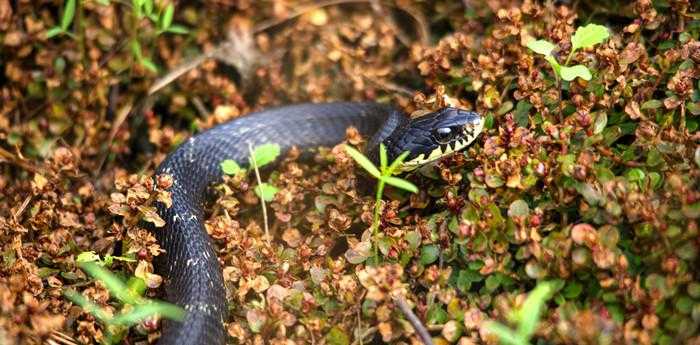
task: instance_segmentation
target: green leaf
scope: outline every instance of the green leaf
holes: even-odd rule
[[[142,297],[145,292],[147,288],[147,286],[145,280],[141,278],[137,277],[133,276],[135,277],[130,277],[127,282],[127,286],[129,290],[133,295]]]
[[[326,335],[326,343],[330,345],[350,345],[350,339],[343,329],[338,326],[334,326]]]
[[[409,231],[405,236],[405,240],[408,242],[409,246],[412,250],[414,250],[418,248],[421,242],[421,235],[419,231],[413,230],[414,231]]]
[[[56,26],[52,28],[48,30],[47,29],[46,36],[47,38],[51,38],[56,36],[65,32],[61,27]]]
[[[142,60],[142,51],[139,42],[135,40],[132,40],[130,46],[131,44],[131,50],[133,55],[140,61]]]
[[[176,25],[172,25],[168,28],[165,30],[168,32],[176,34],[188,34],[189,32],[189,30],[185,27],[184,26],[175,24]]]
[[[575,34],[571,37],[572,51],[575,51],[581,48],[588,48],[601,43],[605,41],[609,36],[608,29],[604,26],[596,24],[589,24],[585,26],[577,28]]]
[[[139,61],[142,66],[154,73],[156,73],[158,72],[158,68],[154,62],[147,58],[143,58]]]
[[[116,275],[94,263],[87,262],[79,265],[81,269],[87,272],[89,275],[102,282],[109,291],[111,295],[121,301],[122,303],[133,304],[137,302],[137,296],[130,294],[126,284],[119,279]]]
[[[663,104],[663,102],[659,100],[651,99],[653,100],[645,101],[646,102],[642,103],[641,108],[643,110],[656,109],[660,108]]]
[[[106,323],[110,320],[110,316],[99,306],[92,302],[82,295],[74,290],[65,290],[63,293],[68,299],[82,307],[84,310],[92,315],[102,322]]]
[[[501,283],[501,276],[497,274],[493,274],[486,278],[485,282],[485,286],[488,291],[491,292],[495,291],[500,285]]]
[[[529,206],[526,201],[522,200],[523,199],[519,199],[514,201],[510,204],[508,211],[508,216],[511,217],[523,217],[528,215],[530,211]]]
[[[221,162],[220,165],[223,172],[228,175],[235,175],[244,170],[238,165],[236,161],[230,159],[226,159]]]
[[[578,297],[581,293],[583,290],[583,285],[577,282],[571,282],[566,285],[562,292],[565,298],[570,299],[574,299]]]
[[[517,333],[522,336],[528,338],[534,333],[539,322],[541,312],[545,303],[553,295],[553,287],[551,283],[543,282],[537,285],[534,290],[532,290],[526,299],[518,313],[518,319],[519,321]]]
[[[638,168],[633,168],[626,171],[625,175],[628,181],[633,182],[641,181],[644,179],[645,175],[644,171]]]
[[[134,14],[135,14],[137,18],[141,19],[143,14],[142,10],[144,3],[145,0],[132,0],[132,10]]]
[[[365,156],[357,150],[350,146],[346,145],[344,147],[347,153],[362,167],[371,175],[376,178],[380,180],[381,174],[377,167]]]
[[[176,305],[160,302],[151,302],[144,304],[139,304],[133,307],[134,308],[127,313],[113,318],[109,323],[115,325],[130,327],[137,324],[150,317],[158,315],[177,321],[182,321],[185,316],[185,312],[183,309]]]
[[[392,175],[394,172],[399,166],[408,156],[410,153],[409,151],[405,151],[396,158],[390,165],[387,169],[387,171],[386,171],[388,175]]]
[[[172,24],[172,22],[174,14],[174,5],[173,3],[169,3],[166,8],[163,14],[161,26],[162,31],[163,30],[167,30]]]
[[[438,259],[439,253],[439,247],[435,244],[431,244],[422,247],[421,250],[419,262],[424,265],[430,264],[434,262]]]
[[[553,43],[545,40],[531,40],[526,45],[529,49],[539,54],[547,56],[551,54],[556,47]]]
[[[92,251],[84,251],[86,252],[82,252],[76,257],[75,261],[79,263],[96,262],[101,265],[101,260],[99,256],[96,252]]]
[[[491,333],[495,334],[500,340],[503,344],[514,345],[524,345],[528,344],[528,340],[521,337],[512,330],[506,326],[500,323],[490,321],[485,324],[486,329]]]
[[[146,1],[142,1],[144,12],[147,16],[149,16],[153,13],[154,3],[153,5],[153,0],[144,0]]]
[[[588,69],[588,68],[583,65],[576,65],[571,67],[567,66],[560,66],[560,74],[563,80],[570,81],[574,80],[577,77],[587,81],[593,77]]]
[[[647,165],[652,167],[657,166],[665,162],[665,161],[663,157],[660,152],[656,149],[651,149],[647,152],[646,163]]]
[[[527,127],[529,123],[529,111],[534,106],[528,102],[524,100],[519,100],[515,108],[514,118],[519,127]]]
[[[76,5],[76,0],[67,0],[65,5],[63,14],[61,19],[61,23],[60,27],[65,31],[67,30],[71,23],[73,19],[75,13]]]
[[[426,317],[427,317],[427,323],[430,325],[443,324],[448,321],[449,315],[441,306],[437,304],[433,304],[428,310]]]
[[[401,189],[408,191],[412,193],[417,193],[418,189],[415,185],[410,182],[403,179],[391,176],[383,176],[382,175],[381,180],[385,181],[388,184]]]
[[[593,125],[593,134],[598,134],[602,133],[606,126],[608,121],[607,113],[603,111],[597,113],[597,115]]]
[[[263,183],[260,185],[256,186],[255,191],[256,195],[261,198],[268,202],[273,201],[274,197],[279,190],[279,189],[267,183]]]
[[[253,157],[258,168],[262,167],[273,162],[280,156],[281,150],[280,145],[272,143],[268,143],[270,144],[265,144],[255,147],[253,151]],[[251,160],[250,165],[254,164]]]
[[[383,170],[388,167],[388,161],[386,148],[384,144],[380,143],[379,155],[380,161],[380,170]]]
[[[484,128],[488,129],[492,129],[495,121],[493,113],[489,112],[486,116],[484,122]]]

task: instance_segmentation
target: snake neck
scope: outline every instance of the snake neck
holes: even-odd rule
[[[390,136],[398,128],[409,123],[409,118],[397,110],[394,110],[389,113],[381,124],[376,130],[367,143],[365,150],[366,155],[375,165],[379,166],[379,160],[380,144],[385,144],[387,151],[389,162],[392,162],[402,152],[395,152],[394,147],[389,140]]]

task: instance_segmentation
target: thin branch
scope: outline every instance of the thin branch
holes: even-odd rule
[[[424,345],[433,345],[432,338],[425,327],[401,296],[394,296],[393,299],[394,302],[404,314],[413,327],[415,329]]]
[[[112,146],[113,141],[121,126],[125,121],[131,112],[133,104],[129,102],[118,111],[116,117],[113,122],[109,135],[106,142],[107,146],[98,161],[98,165],[94,175],[95,177],[100,175],[103,167],[106,161]]]
[[[195,68],[201,64],[205,60],[209,58],[214,56],[220,50],[222,50],[225,44],[220,46],[208,53],[205,53],[196,57],[177,66],[172,70],[162,77],[156,80],[153,84],[148,91],[148,95],[152,95],[182,75]]]
[[[373,84],[382,89],[395,92],[404,94],[412,98],[416,93],[417,91],[399,85],[391,82],[366,76],[362,76],[363,79]]]
[[[45,174],[44,169],[43,169],[32,164],[31,163],[20,158],[0,147],[0,159],[3,159],[8,162],[30,172],[38,174]],[[2,160],[0,160],[0,163],[2,163]]]

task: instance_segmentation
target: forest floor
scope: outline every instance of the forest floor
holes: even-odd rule
[[[289,158],[263,174],[270,189],[267,224],[263,219],[255,174],[234,174],[219,188],[205,224],[219,254],[229,302],[228,343],[241,344],[420,344],[420,339],[407,308],[431,334],[433,344],[700,344],[700,131],[700,4],[686,0],[588,1],[374,1],[219,1],[203,2],[78,0],[33,2],[0,0],[0,344],[81,344],[119,342],[138,345],[156,341],[160,333],[158,317],[137,318],[133,312],[153,300],[163,300],[162,277],[153,271],[152,259],[163,251],[143,225],[163,226],[153,202],[168,199],[167,187],[154,191],[152,173],[165,156],[191,135],[252,111],[296,102],[345,100],[389,102],[409,114],[451,105],[476,111],[484,117],[485,130],[469,149],[404,177],[420,188],[415,194],[389,188],[383,196],[379,232],[370,231],[375,202],[371,188],[358,188],[368,178],[341,146],[320,150],[312,163]],[[365,139],[349,130],[347,142],[361,148]],[[140,108],[147,96],[154,106]]]

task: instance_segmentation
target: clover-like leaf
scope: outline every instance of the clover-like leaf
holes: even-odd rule
[[[279,189],[267,183],[262,183],[261,185],[257,186],[256,185],[255,191],[256,195],[261,198],[268,202],[273,201],[274,197],[279,190]]]
[[[560,75],[562,79],[567,81],[571,81],[578,77],[586,81],[591,80],[592,76],[588,68],[582,65],[576,65],[571,67],[567,66],[560,66]]]
[[[572,51],[577,50],[581,48],[586,48],[591,47],[604,41],[609,37],[609,33],[608,29],[604,26],[596,24],[589,24],[582,27],[577,28],[576,33],[571,37]]]
[[[548,41],[544,40],[532,40],[527,43],[527,47],[533,51],[539,54],[544,55],[546,56],[551,55],[552,51],[557,47],[554,44]]]
[[[268,164],[272,162],[278,158],[281,152],[281,147],[277,144],[271,143],[269,144],[265,144],[255,147],[253,154],[254,159],[257,166],[259,168]]]
[[[226,159],[221,162],[220,165],[223,172],[228,175],[235,175],[244,170],[238,165],[236,161],[230,159]]]

